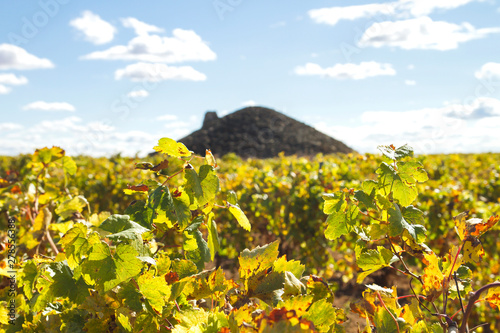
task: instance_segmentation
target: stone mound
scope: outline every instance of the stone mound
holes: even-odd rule
[[[247,107],[220,118],[212,111],[206,113],[202,128],[183,138],[179,141],[183,143],[191,150],[198,154],[204,155],[206,149],[210,149],[215,154],[220,156],[232,152],[242,157],[268,158],[277,156],[281,152],[290,155],[308,156],[320,153],[328,154],[333,153],[349,153],[354,151],[343,143],[328,136],[307,125],[269,108],[259,107]]]

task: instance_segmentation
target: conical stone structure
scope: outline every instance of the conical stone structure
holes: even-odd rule
[[[206,149],[210,149],[215,154],[221,156],[228,153],[233,152],[242,157],[250,157],[265,158],[277,156],[281,151],[288,155],[314,155],[318,153],[328,154],[333,153],[348,153],[354,151],[343,143],[328,136],[311,127],[274,110],[262,107],[246,107],[219,119],[215,111],[210,111],[206,113],[202,128],[178,141],[183,143],[191,150],[198,154],[204,155]]]

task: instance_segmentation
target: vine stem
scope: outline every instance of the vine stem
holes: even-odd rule
[[[377,290],[377,293],[376,293],[381,303],[385,309],[390,315],[394,321],[395,323],[397,328],[397,332],[400,333],[400,330],[399,325],[396,319],[393,314],[389,310],[382,299],[380,294]]]
[[[387,239],[390,245],[392,251],[398,258],[403,265],[405,269],[405,272],[402,273],[407,274],[408,274],[422,283],[421,278],[410,271],[408,267],[405,262],[401,256],[395,249],[390,239],[387,236]]]
[[[485,285],[472,294],[467,305],[467,307],[464,314],[460,328],[458,332],[459,333],[465,333],[467,328],[467,322],[469,317],[472,312],[473,307],[475,303],[483,292],[488,290],[488,289],[496,287],[500,287],[500,282],[496,282]]]
[[[50,234],[50,232],[48,228],[47,227],[46,233],[46,237],[53,251],[56,255],[60,253],[59,252]]]

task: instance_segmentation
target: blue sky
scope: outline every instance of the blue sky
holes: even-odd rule
[[[215,110],[222,116],[248,105],[259,105],[273,108],[325,132],[361,152],[374,151],[379,144],[411,144],[420,153],[500,151],[500,2],[492,0],[463,0],[325,1],[198,0],[184,1],[116,1],[38,0],[0,3],[0,154],[13,155],[32,152],[37,147],[59,145],[71,154],[108,155],[120,152],[128,155],[145,154],[164,136],[179,139],[200,127],[206,110]]]

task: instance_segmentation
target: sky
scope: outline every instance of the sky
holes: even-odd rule
[[[359,152],[375,152],[378,145],[412,145],[419,154],[466,152],[500,152],[500,0],[395,0],[391,1],[323,0],[296,1],[284,0],[184,0],[116,1],[34,0],[33,1],[0,1],[0,155],[31,153],[37,148],[59,146],[72,155],[82,154],[96,156],[148,154],[161,137],[179,139],[200,128],[206,111],[215,109],[220,117],[247,106],[269,107],[305,123],[343,142]]]

